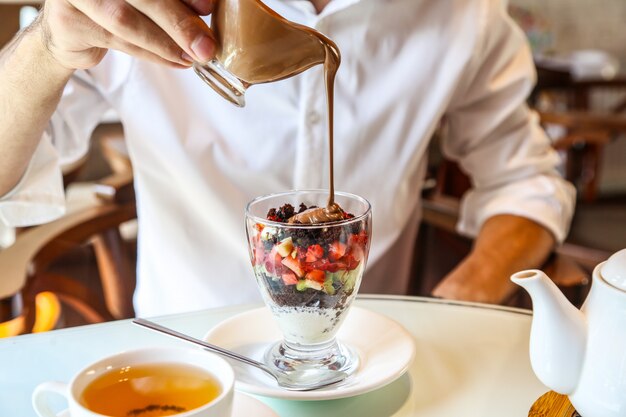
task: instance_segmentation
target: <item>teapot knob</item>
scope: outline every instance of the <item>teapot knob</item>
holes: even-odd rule
[[[610,257],[601,268],[600,273],[602,279],[614,287],[626,292],[626,248],[617,252]]]

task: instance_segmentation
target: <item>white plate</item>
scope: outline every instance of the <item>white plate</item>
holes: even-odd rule
[[[235,392],[233,406],[232,417],[278,417],[278,415],[268,406],[262,402],[248,395],[239,392]],[[57,415],[57,417],[70,417],[70,414],[68,410],[64,410]]]
[[[393,381],[406,372],[415,355],[415,343],[412,337],[400,324],[385,316],[360,308],[352,307],[337,335],[338,339],[355,350],[359,356],[360,362],[358,370],[341,384],[313,391],[302,392],[285,390],[279,387],[275,381],[261,371],[249,366],[231,361],[236,373],[236,389],[258,395],[284,399],[307,400],[323,400],[341,398],[357,395],[379,388]],[[242,313],[220,323],[207,333],[204,340],[261,361],[267,348],[283,337],[268,308],[261,308]]]

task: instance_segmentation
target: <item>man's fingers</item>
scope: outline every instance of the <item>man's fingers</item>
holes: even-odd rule
[[[184,3],[179,0],[161,0],[158,7],[155,7],[154,2],[149,0],[128,0],[129,3],[142,13],[148,17],[167,33],[179,46],[195,59],[202,62],[206,62],[214,56],[215,46],[215,41],[212,32],[203,20],[192,10]],[[196,3],[201,3],[201,0],[197,0]],[[163,10],[168,10],[164,14]]]
[[[160,56],[116,37],[114,37],[109,42],[109,48],[123,52],[141,59],[143,59],[164,65],[176,68],[188,68],[189,64],[183,65],[177,62],[173,62],[165,59]]]
[[[200,15],[205,16],[213,12],[216,0],[180,0],[193,10]]]
[[[162,29],[158,25],[125,1],[119,0],[103,0],[97,1],[71,0],[74,6],[99,26],[105,29],[105,31],[126,42],[160,57],[168,61],[185,65],[189,65],[189,60],[184,53],[183,49]]]
[[[185,68],[189,67],[189,64],[182,64],[178,62],[173,62],[131,43],[124,40],[99,27],[97,30],[92,30],[91,35],[98,33],[93,40],[94,47],[101,48],[112,49],[120,51],[132,56],[168,66],[178,68]]]

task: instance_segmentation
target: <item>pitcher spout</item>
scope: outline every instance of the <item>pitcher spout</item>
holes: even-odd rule
[[[578,383],[584,359],[587,336],[587,324],[583,313],[572,305],[547,275],[539,270],[529,270],[516,273],[511,277],[512,281],[526,290],[532,299],[533,311],[533,317],[530,340],[530,359],[533,370],[541,382],[558,393],[569,395],[574,392]]]

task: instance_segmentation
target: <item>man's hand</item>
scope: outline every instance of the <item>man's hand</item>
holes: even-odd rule
[[[0,197],[10,191],[20,180],[60,99],[63,89],[74,70],[91,68],[102,60],[108,49],[116,49],[134,56],[180,68],[189,67],[194,59],[203,63],[213,57],[215,46],[212,32],[199,16],[210,14],[215,0],[47,0],[37,20],[26,30],[18,34],[0,53],[0,145]]]
[[[190,66],[193,60],[204,62],[210,59],[214,55],[215,44],[212,32],[199,16],[209,14],[212,10],[215,0],[161,0],[157,2],[144,0],[47,0],[39,17],[34,24],[34,29],[39,29],[44,45],[56,62],[68,69],[84,69],[92,67],[99,63],[109,49],[114,49],[142,58],[180,68]]]
[[[540,267],[548,257],[555,244],[554,238],[550,232],[540,225],[528,219],[511,215],[499,215],[491,218],[485,222],[476,240],[472,251],[433,291],[433,296],[451,299],[498,304],[503,302],[512,295],[516,287],[508,278],[514,273],[520,270]]]

